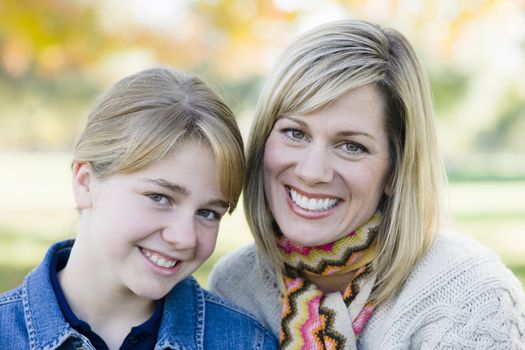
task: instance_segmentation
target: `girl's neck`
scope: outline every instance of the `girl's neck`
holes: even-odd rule
[[[116,287],[112,281],[104,281],[102,274],[93,273],[93,265],[86,263],[85,253],[75,244],[72,249],[69,259],[65,268],[58,273],[59,284],[70,307],[76,317],[88,323],[93,331],[99,335],[106,343],[110,349],[119,348],[131,328],[144,322],[153,314],[155,307],[155,301],[139,297],[129,290]]]

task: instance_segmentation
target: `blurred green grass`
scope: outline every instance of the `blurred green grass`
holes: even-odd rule
[[[10,164],[0,175],[0,292],[8,290],[21,283],[25,275],[39,263],[51,243],[74,236],[74,228],[77,215],[70,192],[69,167],[68,155],[58,154],[0,153],[0,164]],[[512,270],[525,286],[525,191],[525,180],[508,182],[502,181],[463,181],[450,183],[448,202],[453,224],[460,231],[470,235],[486,245],[500,255],[504,263]],[[214,263],[223,255],[252,241],[245,223],[241,206],[230,216],[226,216],[221,224],[217,247],[213,255],[194,275],[205,287],[208,275]]]

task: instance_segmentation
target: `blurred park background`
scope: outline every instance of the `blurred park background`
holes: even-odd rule
[[[413,43],[431,78],[442,150],[445,156],[450,183],[448,202],[454,226],[495,250],[525,285],[525,0],[146,0],[0,0],[0,292],[19,284],[25,274],[36,265],[52,242],[74,236],[76,214],[70,188],[70,147],[96,94],[113,82],[140,69],[166,64],[197,73],[221,92],[234,110],[246,137],[252,113],[264,77],[282,49],[298,34],[328,20],[344,18],[362,18],[399,29]],[[237,209],[233,216],[224,218],[215,255],[196,274],[204,284],[211,265],[223,254],[251,241],[241,209]]]

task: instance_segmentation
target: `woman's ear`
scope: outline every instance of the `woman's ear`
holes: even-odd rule
[[[91,189],[92,181],[92,170],[90,164],[85,162],[74,162],[72,169],[72,183],[73,191],[77,207],[77,209],[86,209],[91,207],[92,203],[92,193]]]
[[[386,178],[384,185],[384,193],[387,197],[391,197],[393,195],[394,181],[394,175],[392,170],[390,170],[389,173]]]

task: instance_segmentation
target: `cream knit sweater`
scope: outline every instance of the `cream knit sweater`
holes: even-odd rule
[[[525,349],[525,296],[521,284],[510,271],[504,266],[496,255],[472,239],[459,234],[443,233],[438,238],[434,246],[419,262],[398,294],[378,307],[358,340],[358,349],[506,349]],[[223,258],[215,265],[209,280],[210,290],[241,306],[253,314],[278,337],[280,327],[281,297],[276,277],[266,262],[259,258],[252,244]]]

